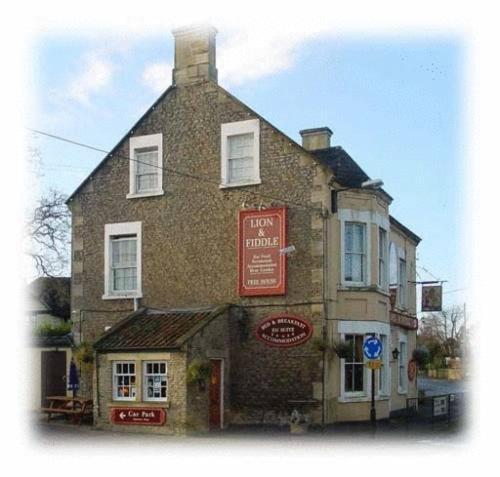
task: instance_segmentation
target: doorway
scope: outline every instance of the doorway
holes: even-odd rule
[[[41,351],[41,403],[42,407],[48,407],[47,396],[66,396],[66,351]]]
[[[210,359],[211,367],[211,371],[209,389],[209,430],[219,430],[223,428],[223,403],[224,399],[223,384],[223,359]]]

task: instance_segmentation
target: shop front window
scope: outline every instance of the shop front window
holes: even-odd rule
[[[136,382],[135,363],[127,361],[128,362],[115,362],[113,368],[113,395],[116,400],[136,400]]]
[[[144,395],[143,399],[146,401],[163,401],[167,399],[167,367],[166,362],[144,362]]]

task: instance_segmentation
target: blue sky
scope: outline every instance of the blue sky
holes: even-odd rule
[[[436,278],[449,281],[445,286],[445,305],[463,303],[464,293],[451,291],[467,287],[460,240],[464,202],[463,46],[457,37],[351,36],[333,36],[323,33],[293,37],[257,37],[236,31],[221,31],[218,36],[217,64],[222,85],[292,138],[300,142],[298,130],[328,125],[334,132],[332,143],[343,147],[371,177],[383,178],[385,190],[395,198],[390,213],[423,238],[418,251],[421,280]],[[33,49],[32,75],[37,109],[29,126],[107,150],[111,149],[169,83],[173,52],[173,39],[168,31],[165,35],[151,37],[126,35],[104,38],[57,36],[39,38]],[[103,154],[35,136],[32,141],[42,154],[41,191],[52,186],[70,194],[102,158]]]

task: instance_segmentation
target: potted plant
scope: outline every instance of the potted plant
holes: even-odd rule
[[[345,359],[351,355],[352,353],[352,344],[345,341],[339,341],[333,345],[333,349],[334,351],[340,359]]]
[[[204,391],[206,387],[206,380],[210,377],[211,371],[210,365],[206,362],[202,361],[198,359],[194,359],[189,365],[187,369],[187,383],[197,383],[200,392]]]

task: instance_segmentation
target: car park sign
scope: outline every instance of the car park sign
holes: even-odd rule
[[[382,354],[382,343],[378,337],[372,336],[368,336],[365,340],[363,346],[363,352],[365,357],[369,360],[376,360],[380,358]]]

